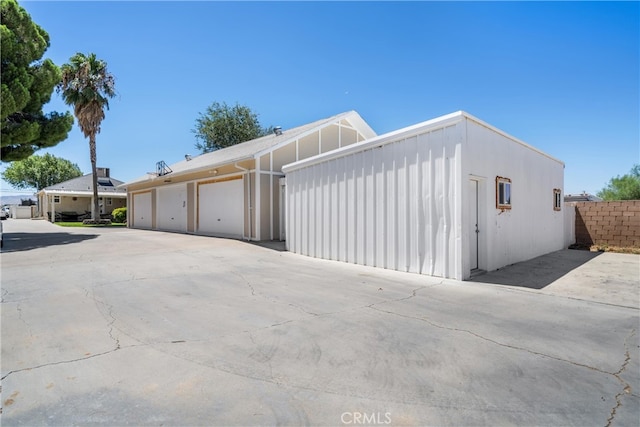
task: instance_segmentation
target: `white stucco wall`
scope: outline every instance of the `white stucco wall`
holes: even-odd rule
[[[465,144],[463,150],[463,176],[478,178],[481,183],[482,210],[480,232],[480,268],[489,271],[564,248],[564,205],[560,211],[554,210],[554,189],[560,189],[563,196],[564,174],[564,164],[557,160],[514,138],[504,134],[479,121],[467,117],[465,121]],[[512,208],[504,211],[496,208],[496,176],[509,178],[511,183]],[[462,201],[468,200],[468,187],[462,186]],[[463,227],[463,238],[466,243],[469,239],[469,227]],[[466,261],[462,270],[469,269]]]

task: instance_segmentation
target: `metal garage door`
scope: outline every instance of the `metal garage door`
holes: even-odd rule
[[[159,188],[157,192],[157,228],[160,230],[169,231],[186,232],[187,224],[187,208],[186,185],[182,184],[168,187]]]
[[[151,192],[144,192],[146,193],[134,194],[133,197],[133,205],[132,226],[134,228],[152,229],[152,215]]]
[[[242,178],[232,180],[210,183],[202,183],[198,185],[198,218],[199,224],[198,233],[207,234],[229,237],[242,238],[244,229],[244,191]]]

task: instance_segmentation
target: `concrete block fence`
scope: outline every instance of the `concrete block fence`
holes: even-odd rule
[[[575,243],[581,245],[604,245],[628,248],[640,248],[640,199],[631,201],[575,202],[566,205],[570,210],[570,205],[575,205]]]

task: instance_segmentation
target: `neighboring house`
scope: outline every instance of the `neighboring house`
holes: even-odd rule
[[[571,202],[597,201],[601,201],[603,200],[599,197],[586,193],[581,193],[583,194],[571,195],[573,194],[568,194],[564,196],[564,200],[566,203]]]
[[[286,242],[288,251],[314,257],[461,280],[469,278],[474,271],[493,270],[563,248],[565,243],[563,205],[564,163],[464,112],[456,112],[286,166]]]
[[[11,205],[9,209],[11,218],[18,219],[28,219],[33,218],[36,206]]]
[[[51,221],[69,221],[92,218],[93,206],[93,174],[89,174],[47,187],[38,192],[39,217],[45,217]],[[117,187],[124,183],[111,177],[109,168],[97,168],[98,192],[100,211],[100,216],[109,216],[114,209],[126,206],[127,197],[126,190]]]
[[[278,128],[272,134],[226,148],[193,157],[186,155],[184,160],[168,166],[162,162],[158,162],[155,173],[151,173],[122,185],[128,191],[128,227],[227,237],[252,240],[284,240],[284,215],[281,181],[283,165],[360,142],[375,136],[374,132],[356,112],[352,111],[292,129],[282,131]]]

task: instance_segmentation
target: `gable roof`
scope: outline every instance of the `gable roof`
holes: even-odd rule
[[[244,160],[256,158],[318,130],[334,123],[338,123],[343,120],[349,121],[366,139],[376,136],[375,132],[361,117],[356,111],[350,111],[304,125],[283,131],[279,136],[274,133],[255,139],[217,150],[169,165],[171,172],[163,177],[172,177],[195,172]],[[146,175],[125,183],[124,186],[152,180],[157,176],[149,173]]]
[[[86,175],[79,177],[46,187],[40,191],[59,193],[93,193],[93,182],[92,178],[93,174],[86,174]],[[124,182],[110,177],[98,177],[98,193],[113,193],[126,194],[126,190],[118,188]]]

